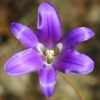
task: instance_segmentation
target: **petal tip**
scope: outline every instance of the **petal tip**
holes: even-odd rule
[[[10,28],[15,27],[17,27],[22,24],[19,23],[17,22],[12,22]]]
[[[12,76],[14,75],[11,73],[10,74],[9,68],[8,70],[6,63],[4,66],[4,71],[7,75]]]
[[[19,39],[18,35],[20,32],[20,28],[22,28],[22,25],[20,23],[14,22],[12,23],[11,24],[10,29],[14,36]]]
[[[12,21],[11,26],[14,25],[15,22],[13,22]]]
[[[88,32],[88,36],[89,38],[88,39],[94,36],[95,35],[93,31],[89,28],[85,27],[80,27],[80,29],[81,29],[87,34]]]
[[[54,91],[54,87],[50,86],[51,85],[46,86],[45,84],[45,86],[41,85],[40,86],[44,94],[47,98],[49,98],[53,95]],[[53,85],[55,85],[54,83]]]

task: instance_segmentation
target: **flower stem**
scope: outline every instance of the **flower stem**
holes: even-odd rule
[[[71,85],[77,94],[79,96],[80,100],[85,100],[85,99],[75,86],[65,75],[64,77],[64,74],[60,72],[58,72],[66,81],[67,82]]]

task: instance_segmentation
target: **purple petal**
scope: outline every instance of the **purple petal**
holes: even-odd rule
[[[51,66],[46,66],[46,67],[40,70],[39,76],[39,80],[41,88],[46,97],[49,97],[47,98],[51,97],[54,91],[56,80],[56,73],[55,69]]]
[[[38,13],[38,21],[37,25],[38,33],[39,41],[44,44],[45,47],[50,49],[51,48],[57,44],[60,39],[62,35],[61,33],[62,29],[61,28],[61,24],[59,16],[57,11],[54,6],[49,3],[43,3],[39,6]]]
[[[83,75],[91,72],[94,68],[94,63],[92,59],[87,56],[83,54],[78,52],[79,51],[69,49],[60,54],[58,56],[55,60],[53,65],[55,69],[67,74],[72,74]]]
[[[12,75],[19,75],[28,73],[33,72],[42,68],[43,68],[42,60],[38,53],[34,50],[31,48],[26,50],[25,50],[16,54],[9,59],[6,63],[4,69],[7,74]]]
[[[80,28],[76,28],[68,32],[68,33],[64,38],[62,41],[64,48],[63,49],[69,48],[73,48],[74,47],[80,43],[87,40],[92,37],[94,36],[94,32],[90,29],[85,27],[78,27]]]
[[[34,32],[30,29],[24,25],[16,22],[15,22],[11,24],[11,28],[10,26],[12,32],[17,39],[28,48],[32,48],[37,45],[38,41],[38,39]]]

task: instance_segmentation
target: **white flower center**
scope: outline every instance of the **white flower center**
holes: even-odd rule
[[[46,50],[46,55],[48,59],[52,59],[52,58],[54,55],[54,51],[52,50]]]
[[[39,43],[37,45],[37,49],[40,54],[40,55],[44,56],[45,60],[46,60],[45,63],[48,64],[52,64],[53,61],[55,57],[53,56],[57,56],[60,52],[61,51],[63,46],[62,43],[58,43],[55,50],[49,50],[45,48],[43,44]]]

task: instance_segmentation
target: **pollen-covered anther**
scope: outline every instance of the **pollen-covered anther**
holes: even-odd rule
[[[48,59],[52,59],[53,55],[54,55],[54,51],[52,50],[46,50],[46,55]]]

